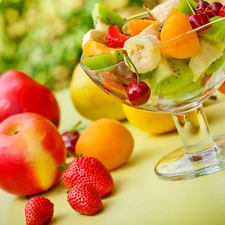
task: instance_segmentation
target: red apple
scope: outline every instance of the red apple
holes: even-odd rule
[[[36,113],[20,113],[12,116],[4,120],[0,125],[0,188],[11,194],[24,196],[37,194],[47,190],[56,185],[60,181],[61,173],[57,167],[66,161],[66,151],[65,146],[60,134],[55,126],[46,118]]]
[[[60,111],[58,103],[52,91],[45,86],[38,83],[34,79],[27,75],[22,72],[15,70],[9,70],[0,76],[0,123],[5,119],[12,115],[25,112],[31,112],[39,114],[47,118],[53,122],[58,128],[60,119]]]

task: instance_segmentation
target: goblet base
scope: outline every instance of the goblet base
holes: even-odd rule
[[[213,173],[221,170],[225,168],[225,135],[221,136],[217,136],[213,137],[216,144],[211,149],[201,152],[197,154],[186,154],[184,146],[170,153],[164,157],[156,164],[155,169],[156,174],[159,175],[160,178],[168,180],[184,180],[198,177]]]

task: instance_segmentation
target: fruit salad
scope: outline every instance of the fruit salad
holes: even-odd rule
[[[156,111],[166,111],[173,112],[177,106],[187,108],[197,103],[201,103],[215,91],[216,91],[223,82],[225,78],[225,6],[218,2],[209,3],[202,0],[167,0],[150,10],[145,3],[143,13],[124,18],[106,6],[100,3],[96,3],[92,13],[93,17],[94,28],[90,30],[84,35],[82,44],[83,52],[81,60],[81,65],[91,78],[109,94],[115,95],[124,103],[140,108]]]

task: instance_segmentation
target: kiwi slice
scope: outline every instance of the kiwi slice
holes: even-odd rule
[[[219,48],[220,47],[222,51],[224,50],[225,46],[225,18],[223,18],[219,16],[215,16],[210,19],[210,22],[212,22],[210,30],[205,34],[201,37],[207,38],[206,39],[215,43],[216,45],[217,43]]]
[[[81,63],[86,67],[89,69],[94,70],[104,70],[104,71],[108,70],[108,67],[112,66],[123,60],[123,55],[121,50],[113,50],[111,51],[91,56],[90,57],[81,59]]]
[[[222,56],[215,60],[209,67],[206,71],[206,75],[209,75],[219,70],[225,63],[225,51]]]
[[[156,95],[160,95],[164,96],[179,92],[180,91],[185,87],[190,84],[193,80],[194,75],[184,60],[172,58],[163,58],[156,69],[152,71],[150,78],[150,86],[153,94]]]
[[[172,100],[178,104],[178,103],[182,103],[190,100],[202,95],[201,86],[202,79],[199,78],[196,82],[192,82],[188,85],[183,88],[183,89],[178,92],[174,93],[170,95],[167,95],[166,97]]]
[[[105,30],[111,25],[117,25],[121,30],[125,22],[125,19],[121,17],[121,16],[111,9],[109,8],[105,5],[100,3],[96,3],[93,9],[92,14],[93,21],[95,29],[104,30]]]

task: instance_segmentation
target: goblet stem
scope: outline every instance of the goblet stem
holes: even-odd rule
[[[216,145],[210,132],[208,122],[202,105],[200,105],[200,106],[185,112],[172,114],[176,127],[184,146],[185,150],[187,154],[192,154],[194,155],[215,147],[216,147]]]
[[[202,105],[184,112],[174,113],[172,115],[176,125],[178,132],[183,143],[183,147],[180,148],[169,154],[162,159],[156,164],[155,171],[161,178],[172,180],[177,180],[188,179],[209,174],[213,173],[222,169],[225,168],[225,138],[222,136],[213,137],[210,132],[208,122]]]

